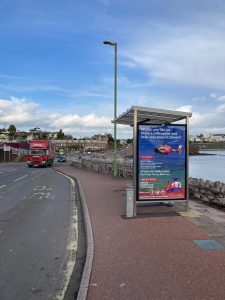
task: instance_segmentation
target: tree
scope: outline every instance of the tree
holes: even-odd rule
[[[9,135],[10,138],[13,139],[15,135],[16,131],[16,129],[15,125],[11,124],[8,129]]]
[[[65,135],[62,130],[61,128],[58,133],[57,131],[57,139],[63,139]]]
[[[73,136],[71,135],[67,135],[64,137],[68,140],[73,140]]]
[[[113,144],[114,143],[114,139],[111,134],[107,134],[108,142],[108,144]]]
[[[40,137],[41,135],[41,139],[47,140],[48,138],[47,134],[45,133],[41,133]]]
[[[5,128],[1,128],[0,131],[0,133],[5,133],[6,131],[6,129]]]

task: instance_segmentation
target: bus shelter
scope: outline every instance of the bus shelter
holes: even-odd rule
[[[112,123],[133,126],[133,189],[127,190],[127,216],[130,217],[136,216],[136,208],[138,203],[155,202],[171,202],[180,201],[185,202],[185,210],[188,206],[189,191],[188,187],[189,163],[188,159],[189,153],[189,118],[193,115],[189,112],[184,112],[135,106],[132,107],[112,121]]]

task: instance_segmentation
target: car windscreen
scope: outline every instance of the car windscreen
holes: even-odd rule
[[[29,155],[45,155],[46,154],[46,150],[39,149],[37,150],[29,150]]]

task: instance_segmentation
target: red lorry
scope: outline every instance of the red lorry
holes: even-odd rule
[[[36,166],[40,166],[47,167],[48,165],[52,166],[55,156],[55,146],[51,141],[45,140],[32,140],[29,145],[29,149],[27,157],[27,163],[28,167]]]

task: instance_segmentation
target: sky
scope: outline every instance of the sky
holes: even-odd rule
[[[96,134],[114,133],[111,121],[114,117],[114,46],[104,45],[103,40],[111,40],[117,42],[118,53],[117,72],[118,85],[117,102],[117,115],[121,114],[133,105],[164,109],[192,112],[190,123],[190,134],[211,133],[225,133],[225,17],[225,0],[217,0],[104,0],[0,0],[0,128],[14,124],[19,131],[31,129],[35,127],[52,132],[60,130],[77,138],[90,137]],[[132,138],[132,129],[128,126],[118,126],[117,134],[119,138]]]

